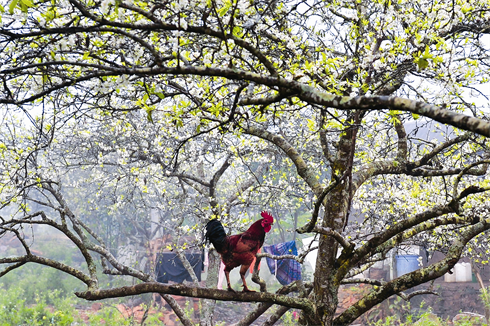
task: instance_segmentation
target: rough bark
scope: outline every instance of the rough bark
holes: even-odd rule
[[[351,189],[352,185],[351,170],[358,128],[356,126],[361,116],[359,112],[355,112],[349,122],[353,124],[347,128],[339,143],[338,148],[337,155],[332,165],[332,173],[338,176],[346,175],[346,177],[326,196],[325,211],[324,217],[321,227],[341,233],[348,219],[350,204],[353,194]],[[337,262],[338,243],[334,237],[323,234],[320,234],[319,248],[316,266],[314,285],[314,295],[316,306],[316,314],[315,319],[323,325],[332,325],[334,314],[338,305],[338,292],[341,281],[346,272],[339,271],[339,262]]]
[[[292,308],[303,309],[310,313],[312,312],[312,304],[309,299],[291,297],[286,295],[281,295],[269,293],[249,292],[236,293],[224,290],[202,288],[190,287],[181,284],[171,285],[155,282],[146,282],[132,286],[127,286],[110,289],[105,289],[89,290],[82,292],[77,292],[76,295],[81,298],[92,301],[110,298],[123,297],[153,292],[192,297],[210,299],[214,299],[224,301],[253,302],[270,302]]]

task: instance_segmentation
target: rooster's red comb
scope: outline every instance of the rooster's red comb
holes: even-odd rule
[[[272,216],[269,212],[265,211],[263,211],[262,210],[261,215],[264,219],[264,220],[270,224],[273,224],[274,220]]]

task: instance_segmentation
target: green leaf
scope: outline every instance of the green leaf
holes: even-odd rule
[[[426,69],[428,67],[429,63],[428,61],[429,59],[434,61],[433,54],[430,53],[430,49],[428,45],[425,47],[425,51],[421,54],[419,51],[419,57],[414,60],[415,62],[418,66],[420,70]]]
[[[34,6],[33,2],[30,0],[20,0],[21,2],[21,8],[23,12],[27,12],[27,9]]]
[[[157,92],[155,93],[159,98],[164,99],[165,99],[165,95],[161,92]]]
[[[433,55],[429,52],[430,50],[429,46],[427,45],[424,52],[421,56],[421,58],[425,59],[429,59],[433,57]]]
[[[227,0],[229,1],[225,1],[224,6],[217,11],[220,17],[222,17],[228,12],[232,5],[231,1]]]
[[[145,109],[147,113],[147,118],[149,122],[154,123],[152,116],[152,113],[154,110],[155,109],[148,106],[146,106]]]
[[[421,58],[419,58],[416,63],[417,63],[418,66],[420,70],[426,69],[427,68],[429,64],[428,65],[428,60]]]
[[[20,1],[18,0],[14,0],[10,3],[9,8],[9,14],[13,14],[14,12],[15,7],[16,7],[18,2]]]
[[[314,131],[315,129],[315,121],[312,119],[307,119],[307,126],[310,131]]]

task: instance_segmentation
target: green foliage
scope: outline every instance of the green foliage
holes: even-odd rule
[[[30,300],[30,291],[23,285],[14,285],[7,289],[3,284],[0,288],[0,326],[22,325],[37,326],[46,326],[85,325],[79,313],[74,307],[76,300],[73,296],[63,296],[60,290],[48,291],[42,291],[43,295],[36,294],[32,300]],[[88,325],[126,326],[140,324],[133,316],[125,318],[115,306],[108,305],[94,313],[87,313]],[[160,320],[161,313],[149,314],[145,320],[144,325],[150,326],[163,324]]]
[[[22,12],[26,13],[28,9],[29,8],[34,6],[34,4],[29,0],[12,0],[9,5],[9,14],[13,14],[16,7],[18,7],[20,8]]]
[[[443,320],[439,317],[436,316],[430,312],[426,312],[419,315],[414,315],[410,314],[406,315],[404,319],[400,319],[400,316],[389,316],[384,319],[374,322],[369,325],[376,326],[390,326],[394,325],[405,326],[411,326],[416,322],[418,326],[448,326],[452,324]]]
[[[73,295],[74,289],[82,284],[78,280],[55,269],[33,264],[28,264],[6,275],[0,279],[0,284],[5,291],[15,290],[17,288],[21,288],[23,293],[24,300],[26,304],[34,304],[37,293],[51,293],[56,292],[63,296]],[[53,304],[50,297],[46,298],[48,304]]]
[[[481,288],[480,291],[481,292],[480,297],[486,309],[490,309],[490,296],[489,289],[488,287],[486,288]]]
[[[132,318],[126,319],[122,316],[120,312],[114,307],[110,306],[105,306],[95,314],[89,316],[89,323],[93,325],[100,325],[104,324],[108,326],[122,326],[131,325]]]
[[[388,317],[382,319],[374,320],[373,315],[370,315],[370,320],[369,325],[374,326],[390,326],[394,325],[401,326],[410,326],[415,324],[418,326],[471,326],[475,325],[475,319],[470,316],[459,319],[453,323],[449,320],[445,320],[432,313],[431,307],[427,307],[423,301],[418,309],[412,308],[409,302],[403,301],[400,297],[396,297],[389,306]],[[485,301],[489,297],[483,298],[488,293],[486,289],[482,290],[482,299],[486,305]]]
[[[194,314],[194,309],[192,304],[187,300],[185,304],[185,308],[184,311],[187,318],[192,319]]]
[[[47,292],[46,296],[35,295],[35,304],[28,304],[27,299],[26,292],[22,286],[18,285],[7,290],[3,285],[0,289],[0,326],[17,325],[72,325],[73,322],[77,321],[74,316],[76,315],[74,309],[71,305],[71,300],[67,298],[63,298],[58,291]],[[53,302],[57,307],[53,309],[48,306],[47,302]]]
[[[452,324],[450,325],[457,326],[475,326],[475,321],[469,316],[467,316],[463,318],[456,321]],[[489,325],[487,324],[481,324],[484,326]],[[479,324],[478,324],[476,325],[481,325]],[[430,325],[428,326],[433,326],[431,325]]]
[[[297,312],[293,311],[287,311],[282,317],[281,319],[282,325],[287,326],[299,325],[298,324],[298,320],[296,320],[295,316]]]

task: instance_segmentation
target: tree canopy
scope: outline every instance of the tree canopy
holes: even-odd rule
[[[483,235],[490,228],[488,167],[490,130],[488,92],[490,58],[490,1],[379,0],[311,1],[209,0],[203,1],[75,0],[1,0],[0,5],[0,105],[3,124],[0,136],[1,174],[1,235],[17,237],[26,253],[13,257],[0,257],[4,268],[1,276],[27,263],[43,264],[73,275],[87,286],[76,294],[90,301],[152,292],[161,293],[186,326],[192,324],[169,293],[206,299],[262,302],[240,324],[248,324],[274,304],[282,306],[271,317],[271,324],[291,307],[303,310],[302,324],[347,325],[385,299],[446,274],[464,254],[473,254],[475,261],[486,262],[489,248]],[[204,223],[215,216],[228,223],[231,233],[244,228],[264,209],[271,209],[286,227],[303,234],[316,234],[319,240],[318,257],[313,282],[297,282],[273,292],[231,294],[214,288],[219,262],[212,258],[207,286],[172,286],[156,283],[151,269],[125,263],[112,248],[130,244],[146,245],[165,229],[174,235],[172,247],[182,258],[185,247],[199,248]],[[444,259],[392,280],[352,279],[400,246],[415,244],[445,253]],[[36,253],[25,234],[43,231],[39,224],[61,231],[79,250],[87,267],[71,266]],[[340,284],[364,282],[373,285],[371,292],[335,317]],[[114,275],[130,276],[140,283],[106,289],[99,282],[99,271]],[[212,325],[213,301],[204,301],[201,325]],[[296,226],[299,213],[309,216],[305,224]]]

